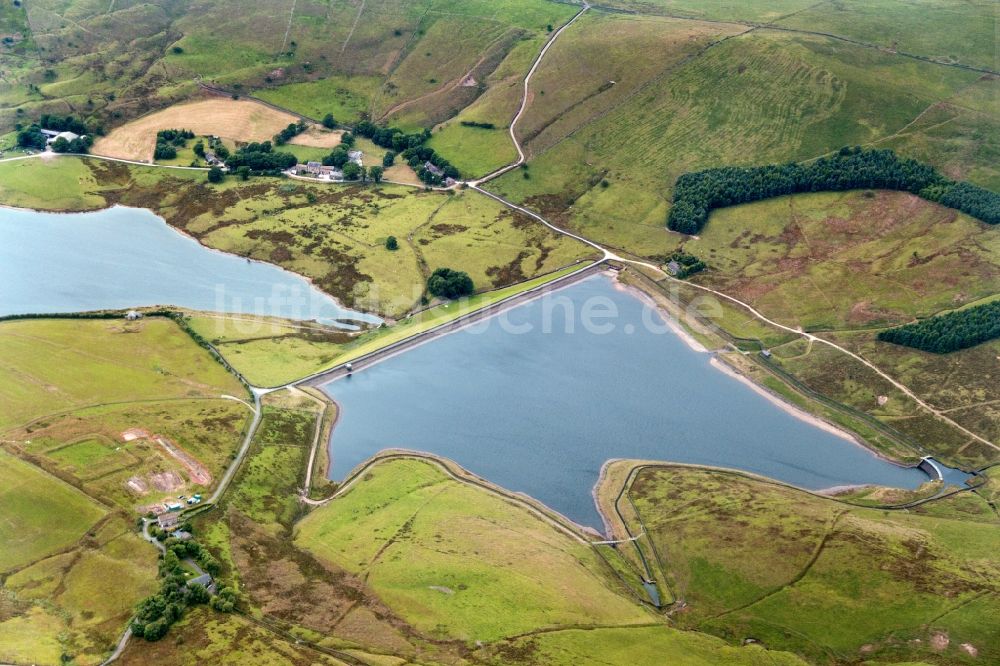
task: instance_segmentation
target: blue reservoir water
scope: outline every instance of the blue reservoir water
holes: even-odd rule
[[[396,447],[427,451],[453,459],[467,469],[506,488],[527,493],[579,523],[599,528],[603,527],[590,493],[603,463],[611,458],[636,458],[692,463],[743,469],[812,489],[869,483],[912,489],[928,479],[924,473],[883,461],[860,446],[790,414],[748,386],[710,365],[711,354],[693,350],[673,332],[665,331],[658,313],[601,275],[513,309],[500,318],[439,338],[323,387],[341,406],[340,420],[331,436],[332,478],[339,478],[379,450]],[[617,312],[586,328],[580,320],[590,307],[590,312]]]
[[[0,208],[0,314],[48,313],[123,308],[152,305],[171,305],[194,309],[285,317],[334,324],[343,318],[378,323],[379,318],[344,308],[302,277],[272,265],[214,251],[172,229],[149,210],[117,207],[92,213],[58,214]]]

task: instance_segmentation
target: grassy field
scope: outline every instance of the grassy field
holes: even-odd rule
[[[0,526],[0,572],[8,572],[75,543],[92,526],[107,513],[105,509],[83,494],[32,466],[0,450],[0,476],[0,504],[3,508],[4,519]]]
[[[945,63],[958,63],[998,70],[996,43],[997,13],[989,2],[958,2],[954,0],[937,0],[922,3],[917,7],[902,0],[881,0],[871,1],[847,0],[836,5],[813,6],[777,21],[778,25],[834,34],[890,49],[915,54]]]
[[[255,385],[276,386],[298,379],[404,339],[578,269],[578,264],[508,287],[479,294],[464,300],[438,305],[397,321],[391,325],[353,336],[329,330],[303,329],[299,324],[269,320],[247,321],[239,317],[194,315],[190,321],[193,328],[216,346],[226,359]]]
[[[307,516],[296,528],[296,544],[321,558],[366,578],[378,595],[417,628],[439,637],[489,641],[541,627],[612,623],[622,625],[651,622],[653,617],[612,590],[609,573],[590,548],[581,545],[522,508],[489,493],[449,478],[438,467],[422,461],[405,460],[381,463],[366,472],[358,484],[339,499]]]
[[[250,100],[234,100],[219,96],[205,100],[176,105],[142,117],[119,127],[95,142],[91,150],[94,154],[141,161],[151,161],[158,131],[164,129],[189,129],[197,135],[213,135],[235,141],[245,142],[270,140],[279,130],[296,121],[296,117]]]
[[[361,119],[368,111],[372,99],[383,82],[377,76],[330,76],[316,81],[289,84],[259,91],[255,95],[262,99],[317,120],[322,120],[329,112],[338,123],[352,124]]]
[[[58,320],[50,319],[9,321],[0,324],[0,400],[5,406],[0,417],[0,429],[5,429],[45,415],[87,406],[114,402],[218,396],[223,393],[243,395],[242,386],[170,320],[150,318],[136,322],[109,320]]]
[[[759,646],[733,647],[718,639],[704,634],[683,631],[661,626],[634,628],[569,629],[555,632],[548,632],[504,642],[486,649],[487,658],[497,665],[524,664],[545,664],[549,666],[600,666],[608,664],[632,664],[636,666],[650,666],[664,664],[683,666],[712,666],[716,664],[771,664],[775,666],[791,666],[805,663],[793,655],[765,649]]]
[[[90,210],[106,206],[106,199],[100,195],[101,187],[84,160],[59,158],[32,158],[0,163],[0,200],[4,205],[42,210]]]
[[[154,4],[119,4],[98,6],[88,0],[38,0],[4,13],[4,19],[19,40],[13,47],[3,46],[5,61],[0,108],[0,129],[9,129],[24,117],[46,112],[75,112],[110,127],[198,95],[197,79],[226,87],[236,94],[252,92],[275,103],[318,118],[330,111],[339,121],[352,123],[368,112],[377,117],[403,104],[397,121],[408,126],[435,124],[470,103],[483,91],[480,87],[457,85],[468,72],[483,82],[520,40],[534,40],[547,34],[547,24],[559,24],[573,14],[574,7],[540,0],[504,0],[502,6],[483,0],[462,3],[460,9],[439,0],[419,0],[402,6],[377,2],[363,4],[302,0],[294,4],[268,2],[249,14],[238,0],[203,3],[186,2],[167,11]]]
[[[569,28],[547,54],[532,80],[529,90],[529,105],[518,126],[518,134],[533,156],[544,151],[625,102],[642,88],[660,82],[679,64],[711,43],[746,30],[743,26],[649,17],[638,18],[624,15],[593,12],[586,15]]]
[[[756,22],[765,22],[774,21],[786,15],[806,9],[814,4],[808,0],[780,0],[763,4],[750,3],[728,0],[611,0],[605,4],[609,7],[652,14],[673,15],[696,18]]]
[[[962,644],[971,645],[982,658],[998,654],[1000,644],[985,624],[951,621],[954,615],[964,615],[966,604],[976,604],[986,616],[997,612],[996,563],[991,551],[997,516],[980,513],[976,520],[859,508],[739,475],[685,468],[663,467],[641,470],[631,488],[631,495],[678,596],[688,603],[685,613],[676,615],[682,626],[705,630],[735,642],[750,635],[772,648],[793,651],[811,660],[880,659],[942,659],[960,661],[969,654]]]
[[[932,106],[901,131],[875,142],[876,147],[887,147],[922,161],[936,164],[943,173],[954,179],[965,179],[994,191],[1000,191],[1000,119],[993,113],[1000,90],[1000,77],[984,76],[947,99]]]
[[[41,560],[7,577],[3,585],[5,593],[15,600],[13,616],[0,622],[0,658],[21,663],[58,664],[62,655],[68,655],[80,666],[99,664],[109,647],[116,642],[136,603],[156,588],[156,552],[135,535],[129,522],[116,518],[89,533],[80,546],[68,553]],[[116,581],[112,587],[106,583],[110,580]]]

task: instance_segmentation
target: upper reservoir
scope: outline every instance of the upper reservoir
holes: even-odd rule
[[[274,316],[336,324],[343,318],[379,323],[378,317],[346,309],[300,276],[267,263],[257,262],[209,249],[170,228],[162,219],[145,209],[118,207],[91,213],[59,214],[0,208],[0,315],[68,312],[156,305],[171,305],[193,309]]]
[[[323,387],[341,406],[340,419],[331,437],[332,477],[338,478],[381,449],[396,447],[432,452],[451,458],[474,473],[512,490],[525,492],[583,525],[603,526],[590,493],[604,462],[611,458],[634,458],[693,463],[743,469],[812,489],[867,483],[912,488],[927,480],[926,474],[884,461],[855,443],[796,417],[742,382],[711,366],[709,353],[697,352],[664,326],[658,313],[605,277],[594,277],[458,332],[434,340]],[[585,327],[580,319],[588,314],[617,312]]]

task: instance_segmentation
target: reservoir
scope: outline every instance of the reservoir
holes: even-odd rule
[[[472,472],[506,488],[531,495],[580,524],[603,528],[591,494],[602,465],[610,458],[637,458],[739,468],[811,489],[869,483],[912,489],[928,479],[924,473],[884,461],[855,443],[796,417],[747,385],[712,366],[710,353],[695,351],[675,333],[664,328],[660,314],[604,276],[596,276],[465,329],[431,341],[322,388],[341,405],[340,419],[331,436],[331,477],[337,479],[381,449],[398,447],[425,451],[448,457]],[[590,327],[580,323],[587,311],[616,312]]]
[[[378,317],[346,309],[300,276],[277,267],[209,249],[170,228],[164,221],[146,209],[118,207],[91,213],[61,214],[0,208],[0,315],[35,313],[54,313],[160,305],[171,305],[190,309],[274,316],[338,325],[339,320],[350,319],[379,323]]]

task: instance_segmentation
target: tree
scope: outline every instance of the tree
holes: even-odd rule
[[[59,137],[53,142],[52,147],[52,151],[59,153],[64,153],[69,152],[70,142],[63,137]]]
[[[209,603],[210,595],[206,588],[200,584],[194,583],[189,585],[189,593],[188,597],[191,604],[193,605]]]
[[[345,180],[355,180],[361,175],[361,168],[355,162],[349,162],[344,165],[342,170]]]
[[[342,145],[338,145],[332,152],[323,158],[322,164],[326,166],[333,166],[339,169],[344,167],[349,160],[348,149]]]
[[[148,624],[144,625],[142,636],[147,641],[152,642],[160,640],[166,633],[169,628],[167,621],[163,619],[159,619]]]
[[[367,182],[368,175],[368,171],[366,167],[360,165],[359,169],[358,176],[362,182]]]
[[[381,182],[383,177],[384,171],[382,167],[375,165],[368,168],[368,174],[372,181],[377,184]]]
[[[386,249],[393,251],[397,250],[399,246],[398,247],[398,242],[395,236],[390,236],[387,237],[385,244]]]
[[[216,166],[212,166],[209,171],[207,176],[208,182],[215,183],[220,183],[224,178],[224,172],[220,168]]]
[[[396,154],[395,152],[390,150],[384,156],[382,161],[383,167],[387,168],[393,166],[395,160]]]
[[[35,148],[41,150],[45,148],[47,140],[46,136],[42,134],[38,125],[32,125],[18,133],[17,138],[17,145],[26,148]]]
[[[193,151],[195,155],[201,158],[205,158],[205,147],[203,141],[200,140],[195,143],[193,147]]]
[[[176,148],[172,144],[160,142],[156,144],[154,152],[154,160],[168,160],[176,158],[177,154]]]
[[[442,298],[453,299],[473,294],[474,290],[473,282],[467,273],[447,268],[438,268],[432,274],[427,283],[428,290],[432,295]]]
[[[341,137],[341,145],[345,146],[349,148],[354,146],[355,142],[355,138],[353,134],[349,132],[345,132]]]
[[[243,181],[247,181],[251,174],[251,170],[249,166],[243,165],[238,167],[235,171],[236,175]]]
[[[336,122],[333,115],[331,113],[327,113],[322,120],[322,125],[328,129],[332,129],[336,127]]]

